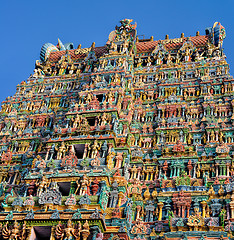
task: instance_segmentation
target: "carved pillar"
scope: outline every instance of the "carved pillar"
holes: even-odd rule
[[[193,178],[196,178],[196,164],[194,164],[193,173]]]
[[[178,216],[181,217],[181,205],[177,205],[178,211]]]
[[[136,220],[135,218],[136,222],[140,217],[140,213],[141,207],[142,206],[138,205],[136,207],[137,212],[136,213]]]
[[[230,164],[228,163],[226,164],[227,172],[227,177],[231,176],[230,175]]]
[[[227,166],[225,164],[223,167],[223,176],[226,176]]]
[[[218,177],[218,165],[216,165],[216,177]]]
[[[173,212],[175,216],[176,214],[176,204],[174,202],[173,207],[174,211]]]
[[[207,142],[211,141],[210,140],[210,132],[207,132]]]
[[[176,166],[174,166],[174,170],[173,177],[176,177],[176,174],[177,170]]]
[[[182,207],[182,218],[186,217],[185,216],[185,212],[186,206],[184,205],[182,205],[181,209]]]
[[[207,203],[204,201],[201,202],[202,208],[202,217],[205,218],[206,214],[206,209]]]
[[[144,180],[148,181],[149,179],[149,170],[147,168],[146,173],[146,179]]]
[[[192,206],[188,205],[187,206],[187,216],[185,217],[189,218],[190,214],[190,207]]]
[[[161,221],[162,219],[162,209],[164,205],[162,202],[159,202],[158,204],[159,210],[158,221]]]
[[[46,162],[48,160],[49,154],[51,147],[52,146],[47,146],[46,148],[47,150],[45,160]]]
[[[137,172],[138,171],[134,170],[133,175],[133,179],[136,179]]]
[[[170,177],[174,176],[173,175],[173,168],[174,167],[170,166]]]
[[[225,86],[225,92],[227,92],[227,85],[225,83],[224,88]]]
[[[218,131],[216,131],[215,134],[216,138],[215,141],[218,141]],[[212,108],[212,110],[213,110],[213,109]]]
[[[140,179],[140,175],[141,169],[139,169],[138,172],[137,179],[139,180]]]
[[[231,218],[234,218],[234,192],[233,192],[231,197],[232,201],[230,203],[231,214]]]
[[[222,176],[223,174],[223,166],[219,166],[219,176]]]
[[[177,177],[181,176],[180,175],[180,167],[177,167]]]
[[[185,109],[183,106],[182,111],[182,117],[184,117]]]
[[[150,181],[153,181],[153,175],[154,175],[152,170],[150,173]]]
[[[157,179],[161,179],[162,166],[160,164],[159,174],[159,178]]]
[[[227,219],[230,219],[230,205],[228,204],[226,204],[226,209],[227,213],[226,211],[227,215]]]
[[[159,108],[158,113],[158,117],[160,120],[161,116],[161,110]]]
[[[121,202],[124,197],[124,196],[123,192],[119,192],[118,195],[118,206],[120,207],[121,206]]]
[[[162,109],[162,118],[164,118],[165,110],[166,109]]]

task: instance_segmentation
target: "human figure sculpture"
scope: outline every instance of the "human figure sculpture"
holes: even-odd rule
[[[55,145],[54,143],[49,151],[50,153],[50,159],[48,160],[52,160],[55,153]]]
[[[62,159],[66,150],[66,146],[64,142],[62,142],[60,147],[58,149],[57,158],[58,160]]]
[[[78,229],[75,229],[75,228],[72,223],[70,219],[69,219],[65,228],[62,227],[61,222],[56,226],[55,231],[55,235],[57,239],[66,240],[68,240],[79,239],[81,227],[81,223],[79,221],[78,225]]]
[[[88,194],[89,196],[90,192],[90,185],[91,183],[86,175],[83,175],[83,176],[80,182],[81,182],[80,184],[80,188],[79,195],[85,196],[83,195]]]
[[[91,156],[89,157],[94,158],[97,156],[99,149],[100,151],[100,146],[97,141],[98,140],[95,140],[92,146],[88,146],[89,148],[90,151],[91,149]]]
[[[2,230],[2,234],[3,238],[4,239],[12,240],[25,239],[26,229],[26,224],[23,224],[22,228],[20,228],[20,226],[17,221],[15,221],[12,229],[9,228],[8,221],[6,225],[5,224]]]
[[[38,183],[37,196],[40,196],[44,190],[46,190],[48,186],[48,181],[46,177],[44,176],[43,176],[39,184]]]

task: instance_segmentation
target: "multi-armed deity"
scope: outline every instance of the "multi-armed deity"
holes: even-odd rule
[[[36,61],[34,73],[25,81],[21,82],[17,87],[16,94],[2,102],[0,121],[0,202],[1,206],[0,219],[0,238],[5,239],[96,240],[132,239],[136,240],[171,239],[205,240],[233,239],[234,223],[234,128],[234,79],[229,73],[229,68],[222,46],[225,36],[225,29],[220,23],[216,23],[205,31],[205,35],[185,37],[183,33],[177,38],[171,40],[167,34],[165,40],[141,39],[137,36],[136,25],[129,19],[125,19],[110,33],[105,46],[97,47],[94,42],[89,48],[76,47],[71,43],[64,44],[59,40],[57,46],[47,42],[41,47],[40,60]]]

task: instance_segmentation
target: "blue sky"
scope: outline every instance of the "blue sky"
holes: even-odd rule
[[[225,27],[227,36],[223,43],[224,51],[227,56],[227,60],[230,65],[232,76],[234,73],[234,0],[225,0],[221,1],[215,0],[198,0],[194,1],[188,0],[154,0],[150,1],[144,0],[93,1],[65,0],[67,1],[53,0],[28,1],[26,0],[0,0],[0,26],[1,32],[0,43],[1,49],[0,66],[0,79],[1,83],[0,94],[0,102],[4,100],[6,97],[14,94],[17,86],[21,81],[26,80],[33,71],[35,62],[39,58],[40,48],[46,41],[57,45],[57,38],[61,39],[63,43],[69,42],[73,42],[75,47],[82,43],[82,47],[87,47],[91,46],[92,42],[96,42],[96,46],[101,46],[105,44],[109,34],[119,22],[119,20],[126,18],[133,19],[137,24],[138,35],[143,35],[147,38],[154,35],[154,39],[164,39],[166,34],[171,38],[179,37],[182,32],[187,36],[193,36],[200,30],[200,34],[204,34],[206,27],[212,26],[214,22],[218,21]]]

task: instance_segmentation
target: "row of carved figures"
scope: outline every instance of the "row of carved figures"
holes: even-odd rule
[[[50,239],[53,240],[57,239],[59,240],[80,239],[85,240],[89,237],[90,233],[90,229],[89,225],[87,221],[82,226],[80,221],[78,224],[74,224],[71,220],[68,220],[67,223],[63,224],[60,221],[57,226],[52,226],[51,228]],[[4,239],[8,239],[12,240],[16,239],[25,240],[30,238],[30,236],[32,237],[35,235],[33,227],[28,227],[25,222],[21,225],[16,220],[13,224],[9,224],[8,221],[1,229],[1,234],[3,238]],[[103,235],[99,232],[99,239],[102,240]],[[28,230],[31,229],[31,231]]]

